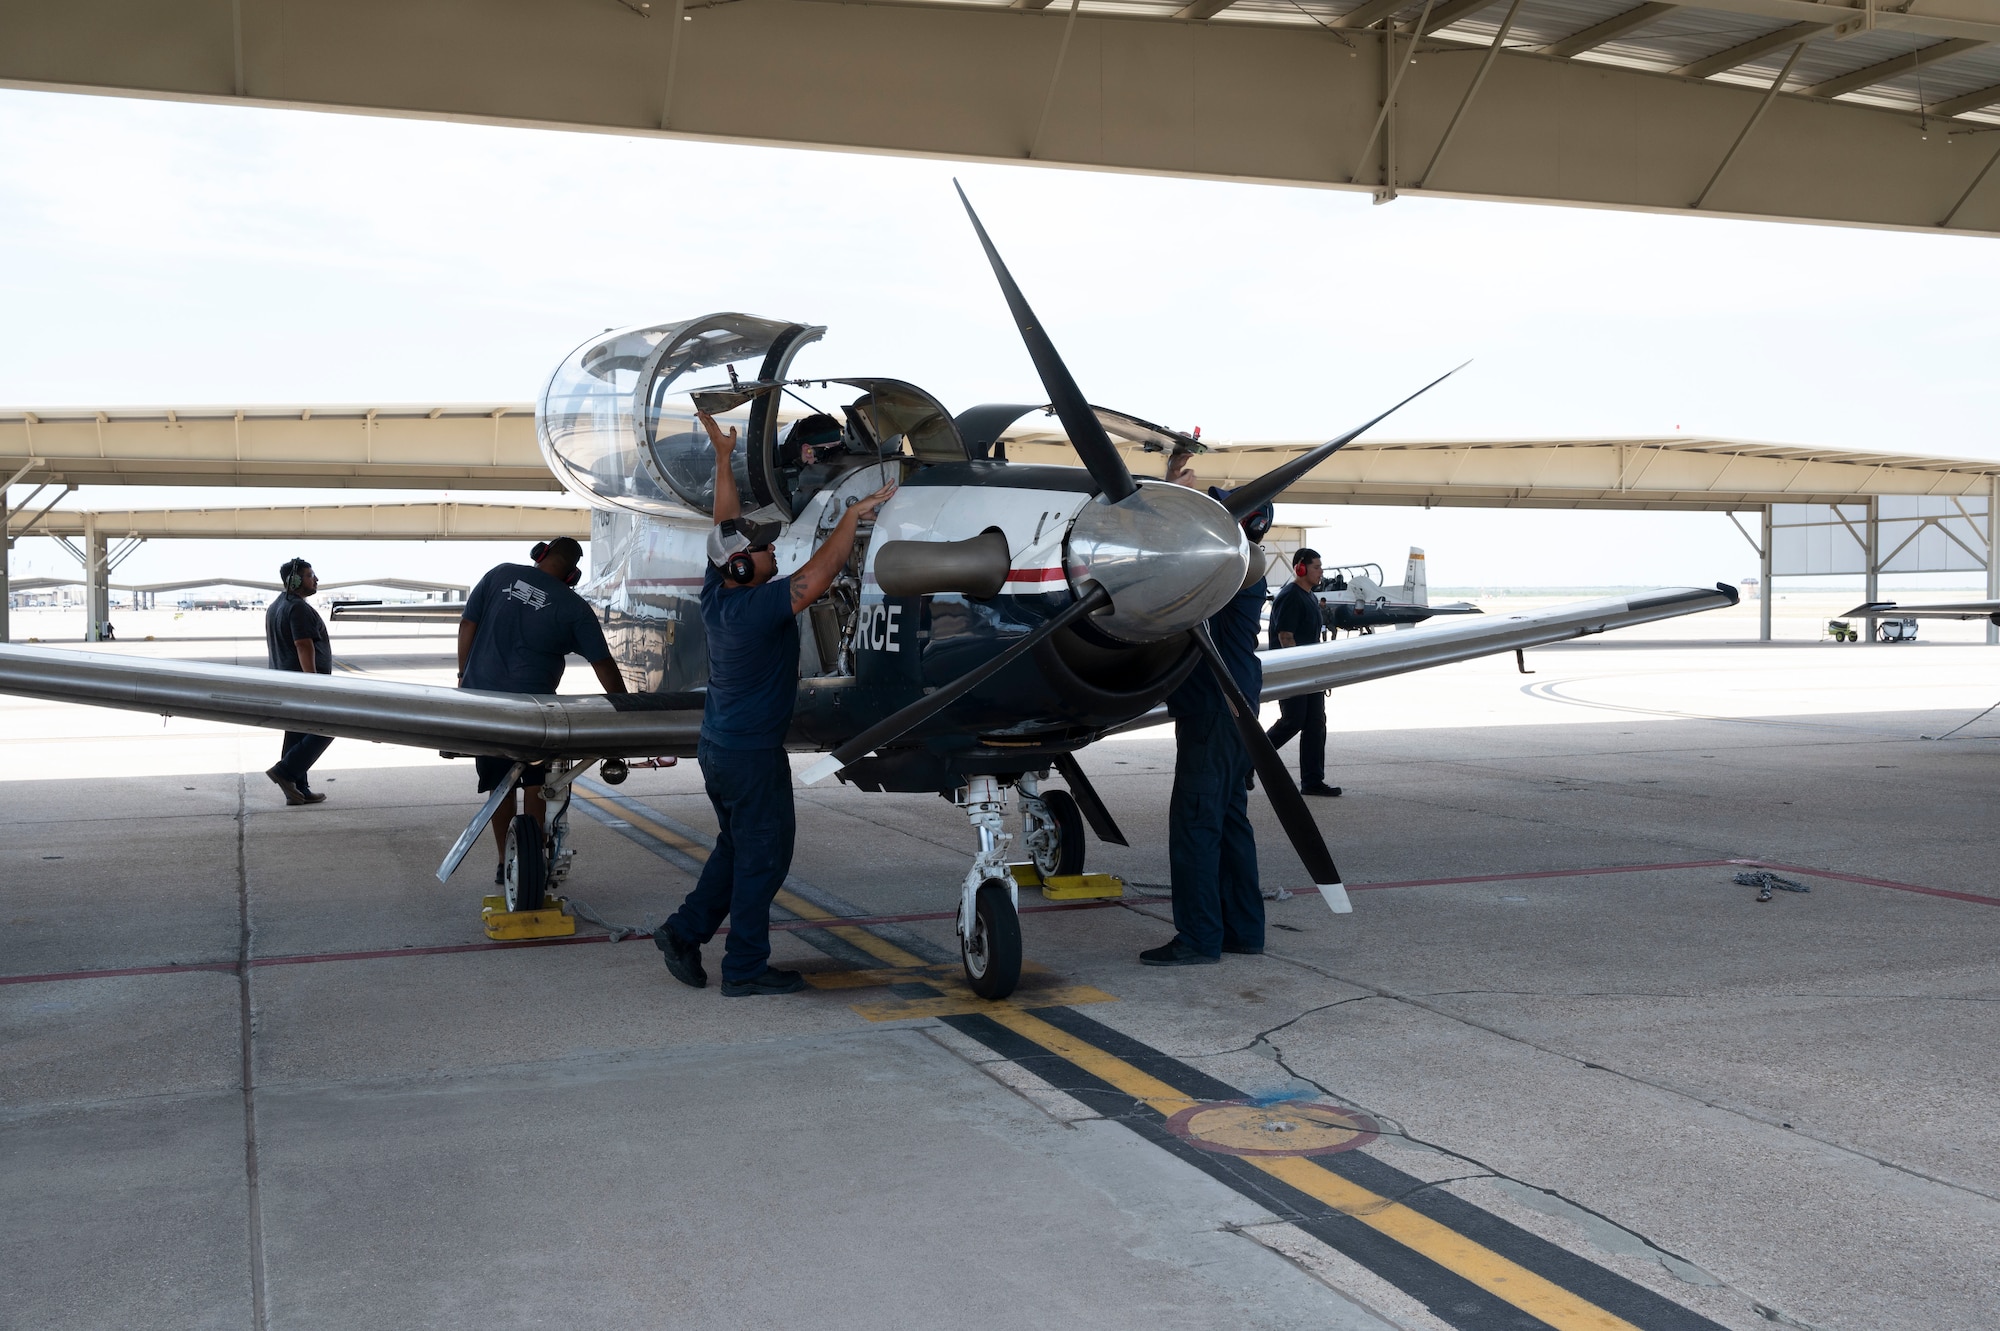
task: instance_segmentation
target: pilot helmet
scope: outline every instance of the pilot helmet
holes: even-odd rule
[[[786,465],[810,465],[818,454],[829,451],[844,441],[842,427],[835,418],[824,413],[815,413],[799,419],[790,426],[781,449],[781,460]]]

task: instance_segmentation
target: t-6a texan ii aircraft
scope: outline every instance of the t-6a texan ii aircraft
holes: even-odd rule
[[[795,376],[792,363],[823,329],[732,312],[609,333],[586,342],[556,368],[538,402],[539,439],[554,475],[594,507],[590,598],[633,694],[534,696],[0,645],[0,692],[551,764],[548,828],[521,828],[507,873],[514,906],[538,905],[547,870],[566,868],[563,792],[593,762],[616,782],[626,759],[695,753],[708,663],[699,605],[716,463],[694,411],[737,413],[744,426],[732,463],[739,489],[774,530],[779,567],[798,568],[848,506],[894,479],[901,482],[825,597],[803,612],[792,750],[831,751],[804,775],[809,782],[833,774],[867,791],[942,793],[969,817],[979,848],[961,885],[958,932],[970,987],[992,999],[1012,992],[1021,968],[1021,935],[1002,822],[1009,789],[1021,797],[1024,846],[1045,874],[1080,872],[1085,823],[1104,841],[1125,842],[1073,755],[1105,734],[1163,718],[1162,700],[1194,670],[1210,670],[1229,696],[1263,788],[1306,870],[1336,911],[1348,909],[1339,873],[1305,802],[1257,723],[1259,702],[1735,603],[1734,589],[1675,588],[1400,634],[1266,652],[1261,699],[1244,699],[1221,664],[1204,622],[1263,568],[1240,523],[1380,418],[1297,455],[1223,497],[1131,474],[1126,457],[1200,446],[1191,439],[1087,402],[969,206],[965,205],[1048,397],[1044,405],[977,405],[955,415],[919,387],[892,378]],[[1009,464],[1001,438],[1013,421],[1038,410],[1055,415],[1080,459],[1080,467]],[[783,401],[837,393],[841,404],[779,428]],[[507,781],[461,835],[439,876],[448,876],[506,793]]]

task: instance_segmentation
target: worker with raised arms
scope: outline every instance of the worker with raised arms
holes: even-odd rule
[[[778,529],[745,520],[731,464],[738,431],[721,429],[710,414],[698,414],[715,454],[714,518],[700,603],[708,650],[708,681],[697,752],[704,785],[717,819],[717,838],[695,887],[652,935],[672,976],[695,988],[708,984],[700,952],[727,918],[730,926],[722,964],[722,994],[727,997],[794,993],[805,986],[799,972],[770,967],[769,911],[792,860],[796,827],[789,762],[785,748],[796,696],[799,650],[797,615],[826,592],[852,553],[858,524],[894,494],[893,484],[851,504],[818,549],[797,572],[780,578],[772,544]]]

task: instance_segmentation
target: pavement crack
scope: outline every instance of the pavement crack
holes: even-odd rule
[[[1286,1029],[1309,1016],[1351,1003],[1372,1000],[1381,996],[1373,994],[1362,994],[1339,999],[1303,1010],[1286,1020],[1259,1032],[1244,1044],[1238,1046],[1188,1055],[1191,1059],[1205,1059],[1236,1053],[1253,1051],[1261,1044],[1267,1044],[1270,1037]]]
[[[1791,1126],[1780,1120],[1666,1081],[1596,1063],[1574,1053],[1555,1048],[1509,1030],[1426,1001],[1423,995],[1405,993],[1352,977],[1341,975],[1302,959],[1278,956],[1279,960],[1333,980],[1473,1028],[1583,1068],[1599,1071],[1766,1127],[1780,1129],[1824,1147],[1960,1193],[1999,1203],[2000,1194],[1964,1182],[1938,1176],[1864,1149]],[[1342,1096],[1297,1073],[1279,1056],[1275,1061],[1290,1074],[1347,1104]]]

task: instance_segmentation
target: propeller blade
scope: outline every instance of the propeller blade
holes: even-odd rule
[[[1067,625],[1110,604],[1109,593],[1092,583],[1088,592],[986,662],[882,720],[838,748],[800,774],[803,782],[809,785],[826,778],[917,726],[1032,649],[1035,645]]]
[[[1256,709],[1243,694],[1214,644],[1205,623],[1196,626],[1192,634],[1230,705],[1233,717],[1267,797],[1297,854],[1334,913],[1349,913],[1352,909],[1338,871],[1315,820],[1283,760],[1262,729]]]
[[[1280,494],[1317,465],[1388,416],[1465,367],[1469,360],[1442,375],[1377,416],[1340,437],[1333,439],[1231,491],[1223,503],[1232,516],[1240,520]]]
[[[1135,492],[1137,486],[1103,425],[1086,400],[1016,284],[960,185],[953,183],[973,225],[1051,403],[1075,449],[1107,502],[1117,503]]]

